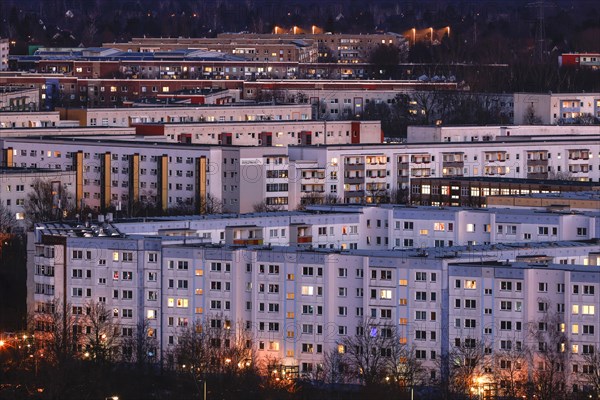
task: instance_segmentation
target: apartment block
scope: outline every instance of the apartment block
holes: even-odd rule
[[[600,178],[600,146],[595,135],[582,135],[575,137],[543,137],[475,142],[384,144],[359,144],[275,147],[247,147],[169,143],[154,140],[136,141],[131,136],[120,139],[97,135],[85,138],[28,137],[3,137],[0,141],[3,151],[0,161],[6,166],[76,170],[83,177],[83,189],[76,196],[78,204],[83,203],[99,211],[115,206],[150,201],[166,209],[183,204],[200,211],[208,194],[223,201],[227,212],[249,212],[257,202],[269,197],[277,209],[291,210],[302,204],[331,200],[351,204],[375,204],[401,193],[419,197],[426,188],[411,184],[411,179],[435,177],[449,178],[478,177],[566,179],[598,182]],[[97,129],[133,129],[132,128],[98,128]]]
[[[149,334],[158,337],[157,361],[166,360],[183,329],[197,322],[235,331],[240,323],[250,333],[258,358],[277,357],[287,366],[297,366],[303,376],[310,377],[328,352],[338,350],[342,337],[357,334],[365,319],[373,334],[383,335],[389,327],[397,328],[402,342],[415,347],[417,357],[434,379],[440,358],[453,347],[470,345],[475,341],[486,344],[486,355],[499,363],[510,349],[531,349],[533,356],[532,365],[537,367],[540,355],[537,341],[526,331],[531,326],[542,327],[549,315],[557,315],[569,337],[569,365],[585,365],[584,350],[600,345],[595,332],[599,273],[583,263],[599,265],[600,257],[596,241],[513,244],[504,246],[482,246],[384,251],[355,250],[351,251],[308,250],[286,247],[236,247],[202,244],[200,240],[183,242],[181,238],[126,236],[111,223],[80,228],[83,237],[78,237],[68,224],[41,224],[31,239],[33,250],[29,259],[28,307],[41,316],[56,297],[72,307],[74,314],[82,313],[90,302],[103,302],[123,328],[124,336],[137,324],[146,322]],[[584,385],[579,375],[569,375],[569,385]]]
[[[234,38],[223,36],[216,38],[132,38],[128,43],[106,43],[102,46],[120,50],[126,52],[157,53],[176,50],[199,49],[213,52],[226,53],[252,61],[296,61],[306,63],[317,62],[318,48],[314,40],[307,38],[272,38],[268,37],[256,38],[241,35]]]
[[[36,111],[40,109],[40,92],[34,88],[27,86],[22,82],[17,84],[0,84],[0,111],[4,112],[7,111],[19,112],[26,111]]]
[[[61,119],[78,121],[80,126],[94,126],[127,127],[133,124],[158,123],[222,122],[260,121],[269,120],[310,120],[312,112],[310,105],[285,104],[281,105],[261,104],[232,104],[223,106],[214,105],[206,106],[198,105],[194,106],[146,107],[120,108],[103,108],[69,109],[59,108]]]
[[[576,122],[580,118],[586,118],[591,121],[600,118],[600,93],[549,93],[545,94],[523,93],[515,93],[515,120],[515,124],[526,124],[532,116],[539,120],[535,122],[542,124],[567,124]]]
[[[245,34],[227,33],[219,34],[218,38],[238,40],[244,38],[258,40],[271,38],[305,40],[310,40],[314,41],[318,44],[319,58],[322,60],[332,61],[340,63],[363,63],[368,62],[370,54],[376,49],[378,45],[388,45],[396,47],[403,51],[408,51],[408,41],[401,35],[393,33],[365,34],[354,34],[303,32],[304,33],[296,32],[296,26],[293,33],[281,33],[282,28],[276,27],[275,34]],[[281,32],[276,32],[278,28]]]
[[[266,116],[267,120],[257,121],[209,123],[177,123],[143,124],[136,125],[136,134],[146,137],[160,135],[170,142],[219,145],[250,146],[268,146],[315,145],[365,143],[383,143],[383,138],[380,121],[321,121],[307,120],[308,114],[302,114],[303,120],[297,121],[282,121],[281,114]],[[284,114],[285,119],[289,119],[290,114]]]
[[[61,124],[59,112],[33,112],[4,112],[0,113],[0,128],[24,128],[45,127],[60,126]]]
[[[306,211],[288,211],[196,217],[146,219],[145,225],[138,222],[114,222],[122,233],[150,235],[169,234],[201,238],[213,244],[293,246],[336,249],[361,249],[382,250],[458,246],[470,246],[485,244],[537,241],[583,240],[595,239],[600,233],[600,215],[594,210],[576,212],[556,206],[530,210],[526,208],[489,208],[485,209],[400,206],[384,205],[380,206],[323,205],[307,207]]]
[[[574,136],[596,135],[600,134],[600,126],[578,125],[565,126],[551,125],[512,125],[509,126],[409,126],[407,134],[407,142],[411,143],[436,142],[468,142],[506,140],[514,139],[514,140],[545,137],[557,138],[561,137]]]

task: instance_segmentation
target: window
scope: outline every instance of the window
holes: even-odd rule
[[[427,299],[427,292],[417,291],[415,294],[415,300],[418,301],[426,301]]]
[[[464,322],[464,327],[467,328],[476,328],[476,320],[474,319],[465,319]]]
[[[547,292],[547,283],[543,282],[539,282],[538,285],[538,291],[541,292]]]
[[[416,272],[416,276],[415,280],[418,281],[426,281],[427,279],[427,273],[425,272]]]
[[[313,295],[314,293],[314,287],[312,286],[302,286],[301,291],[302,295]]]
[[[347,269],[345,268],[338,268],[338,277],[347,277]]]
[[[465,280],[465,289],[476,289],[477,283],[475,280]]]

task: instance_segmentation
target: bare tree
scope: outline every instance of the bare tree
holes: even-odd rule
[[[15,216],[8,208],[3,205],[0,200],[0,234],[11,233],[16,225],[16,220]]]
[[[73,387],[74,376],[77,369],[78,362],[81,357],[82,343],[81,331],[79,323],[79,316],[73,315],[71,305],[56,299],[47,303],[39,304],[35,313],[30,316],[31,329],[34,333],[38,347],[43,349],[43,358],[40,358],[41,367],[47,372],[47,382],[46,389],[50,398],[63,398]]]
[[[493,369],[494,373],[494,377],[501,394],[505,398],[514,400],[526,397],[529,369],[528,367],[530,359],[529,349],[523,345],[521,340],[511,340],[506,342],[510,344],[508,348],[502,349],[498,352]]]
[[[335,348],[325,353],[322,364],[319,368],[319,377],[324,383],[332,385],[346,383],[348,375],[348,366],[344,359],[344,355],[340,353],[339,348]]]
[[[537,351],[533,351],[532,394],[541,400],[548,400],[553,399],[557,400],[566,398],[566,383],[568,379],[567,370],[569,363],[569,342],[565,327],[564,315],[549,311],[549,302],[544,299],[538,299],[538,303],[546,310],[545,316],[537,321],[529,324],[530,336],[537,342]]]
[[[209,192],[206,196],[205,202],[201,206],[201,214],[220,214],[224,212],[224,205],[222,200],[216,197],[211,194]]]
[[[343,337],[340,343],[343,347],[344,355],[343,359],[348,366],[349,380],[357,380],[368,387],[375,386],[382,383],[388,371],[389,363],[389,358],[392,352],[393,335],[388,335],[381,332],[386,332],[393,329],[391,326],[378,324],[374,319],[364,319],[358,325],[356,334]]]
[[[158,347],[158,342],[148,319],[144,319],[143,321],[137,324],[135,328],[131,329],[131,335],[128,327],[123,328],[124,333],[121,337],[121,346],[122,344],[121,359],[125,362],[135,364],[138,369],[142,370],[158,361],[156,352]]]
[[[415,347],[400,342],[399,338],[394,329],[394,339],[391,344],[391,353],[389,361],[389,375],[393,378],[391,383],[395,385],[401,392],[408,392],[412,390],[416,387],[422,385],[425,379],[425,373],[426,371],[421,362],[417,359]]]
[[[86,349],[86,353],[92,361],[99,363],[110,363],[117,359],[119,334],[120,324],[113,322],[112,312],[106,308],[104,303],[98,302],[88,302],[85,307],[86,316],[80,321],[86,325],[86,331],[82,341]]]
[[[535,109],[532,102],[527,108],[524,118],[524,124],[527,125],[537,125],[541,124],[541,119],[536,115],[535,110]]]
[[[267,204],[266,200],[255,204],[253,206],[253,211],[258,213],[261,212],[273,212],[282,211],[284,207],[281,205],[277,205]]]
[[[600,355],[597,350],[598,350],[593,344],[583,345],[588,347],[582,349],[583,353],[582,358],[585,364],[583,370],[583,381],[590,387],[592,392],[597,396],[600,392]]]
[[[28,195],[24,206],[26,217],[30,224],[53,220],[58,220],[68,216],[74,209],[72,199],[65,186],[59,182],[55,181],[36,179],[32,185],[32,190]]]
[[[462,343],[456,343],[451,349],[447,360],[448,364],[448,378],[449,388],[452,393],[461,396],[468,396],[474,383],[481,377],[488,363],[488,357],[486,357],[485,344],[483,340],[467,337],[460,342]]]
[[[231,321],[223,320],[221,314],[208,317],[204,322],[198,322],[192,326],[183,329],[182,334],[178,336],[177,345],[172,354],[175,363],[179,370],[190,373],[197,385],[202,381],[211,380],[226,385],[227,390],[232,390],[256,380],[258,368],[253,339],[250,330],[246,328],[242,321],[234,325]]]

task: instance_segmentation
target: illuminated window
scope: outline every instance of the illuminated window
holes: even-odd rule
[[[302,295],[313,295],[314,293],[314,287],[312,286],[302,286]]]
[[[587,315],[594,315],[595,313],[595,306],[593,305],[583,305],[582,308],[582,314]]]
[[[572,305],[572,314],[579,314],[579,305]]]
[[[476,289],[476,281],[474,280],[465,280],[465,286],[464,284],[465,289]]]
[[[162,86],[162,92],[164,93],[168,93],[170,89],[169,88],[168,86],[164,86],[163,88]]]
[[[187,308],[188,306],[188,299],[183,299],[179,298],[178,300],[177,298],[177,307],[180,308]]]
[[[168,307],[174,307],[175,301],[174,303],[174,298],[168,298]]]
[[[406,279],[402,279],[400,280],[399,281],[399,285],[402,286],[407,286],[408,282]]]

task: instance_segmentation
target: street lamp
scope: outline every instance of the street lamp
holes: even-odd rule
[[[416,28],[412,28],[413,40],[413,47],[416,43]]]
[[[111,396],[105,397],[105,400],[119,400],[119,397],[115,395],[113,396]]]

